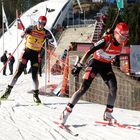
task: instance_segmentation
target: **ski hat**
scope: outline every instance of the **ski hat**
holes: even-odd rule
[[[40,16],[38,20],[39,23],[45,25],[47,21],[47,18],[44,16]]]
[[[125,41],[127,38],[129,33],[129,29],[127,24],[123,22],[121,22],[117,24],[114,30],[114,36],[117,34],[119,34],[120,38]]]

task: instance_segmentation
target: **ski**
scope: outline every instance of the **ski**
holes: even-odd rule
[[[57,109],[57,107],[56,106],[52,106],[50,103],[50,105],[46,103],[41,103],[43,102],[39,103],[35,103],[36,106],[41,106],[41,105],[51,109]]]
[[[0,102],[12,101],[11,102],[16,100],[12,99],[0,99]]]
[[[42,106],[52,109],[56,109],[57,107],[56,106],[52,106],[46,103],[26,103],[24,104],[17,104],[16,107],[23,106]]]
[[[57,126],[65,131],[70,134],[76,137],[79,135],[79,134],[73,131],[68,127],[70,126],[66,126],[56,121],[53,121],[53,123],[57,125]]]
[[[128,124],[123,124],[118,122],[112,123],[110,124],[109,122],[101,121],[95,121],[96,124],[104,126],[111,126],[115,127],[128,129],[135,130],[139,130],[140,132],[140,128],[137,128],[132,125]]]
[[[36,102],[30,103],[21,104],[23,103],[17,103],[16,104],[15,99],[0,99],[0,105],[1,105],[5,102],[15,102],[15,107],[24,106],[43,106],[51,109],[55,109],[58,107],[55,106],[50,105],[52,104],[42,103],[34,103]]]
[[[10,102],[12,103],[16,100],[13,99],[0,99],[0,107],[4,102],[8,102],[6,103]]]
[[[13,99],[0,99],[0,101],[4,101],[2,102],[7,101],[16,101]]]

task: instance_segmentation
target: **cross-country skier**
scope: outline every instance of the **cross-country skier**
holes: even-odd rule
[[[38,56],[43,45],[41,44],[46,40],[48,40],[45,38],[52,38],[52,37],[49,31],[44,28],[47,22],[47,18],[44,16],[40,16],[38,20],[37,25],[33,25],[26,28],[22,35],[23,38],[24,36],[26,40],[25,43],[25,48],[20,58],[18,67],[16,71],[12,80],[6,89],[5,93],[4,94],[1,98],[2,99],[7,99],[10,94],[13,87],[24,70],[24,69],[26,66],[29,59],[31,63],[32,74],[32,78],[34,86],[33,93],[33,98],[36,103],[41,103],[41,101],[39,98],[39,89],[38,91],[39,86],[38,73],[39,64],[38,60]]]
[[[79,100],[81,96],[85,94],[96,75],[99,73],[109,89],[109,91],[106,108],[104,114],[104,120],[106,120],[110,122],[115,119],[112,115],[114,104],[116,98],[117,88],[117,83],[115,75],[112,69],[111,62],[114,58],[115,56],[120,54],[121,51],[123,46],[127,43],[128,35],[129,30],[127,24],[123,22],[119,22],[116,26],[114,30],[114,34],[112,33],[105,34],[101,39],[97,42],[88,50],[77,64],[77,65],[73,67],[72,71],[71,71],[74,76],[77,76],[80,72],[80,71],[83,67],[86,61],[92,53],[93,55],[93,56],[88,63],[88,64],[85,70],[85,74],[83,76],[83,81],[79,89],[74,93],[69,102],[62,113],[60,117],[60,122],[61,124],[65,124],[68,117],[72,111],[73,108]]]

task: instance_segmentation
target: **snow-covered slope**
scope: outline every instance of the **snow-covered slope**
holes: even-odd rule
[[[106,125],[97,124],[96,121],[102,121],[104,111],[105,107],[104,105],[96,104],[84,101],[79,101],[73,110],[71,115],[68,120],[66,125],[69,125],[74,132],[79,134],[79,136],[75,137],[55,126],[52,120],[57,120],[69,100],[68,98],[57,97],[53,96],[47,96],[39,95],[44,105],[37,106],[33,101],[32,94],[27,92],[32,89],[32,84],[31,75],[28,74],[26,75],[23,74],[18,80],[9,97],[8,101],[2,101],[0,107],[0,140],[76,140],[122,140],[140,140],[140,112],[136,111],[115,108],[113,114],[116,118],[121,124],[126,124],[119,127],[115,127]],[[17,45],[16,35],[17,35],[15,25],[10,30],[11,34],[7,33],[6,32],[7,36],[5,38],[7,45],[5,44],[6,49],[10,52],[14,52],[13,51]],[[11,75],[3,76],[0,72],[0,96],[3,94],[12,77]],[[40,83],[40,88],[44,87],[45,80],[44,75],[41,77],[39,77]],[[39,5],[39,10],[45,10],[46,7],[45,2],[40,4]],[[28,16],[24,16],[26,17],[21,20],[28,26]],[[55,77],[53,82],[60,82],[61,77]],[[56,8],[61,6],[63,4],[58,0],[54,1],[59,1],[60,5],[55,3]],[[34,9],[31,9],[31,13],[36,10],[36,6]],[[18,52],[17,50],[14,57],[18,56]],[[37,12],[37,16],[43,13]],[[0,40],[0,47],[2,44],[2,40]],[[2,67],[2,63],[0,63],[0,68]],[[0,54],[2,54],[2,50],[1,48]],[[31,14],[27,12],[29,16]],[[19,52],[22,47],[21,45]],[[47,6],[49,9],[49,4]],[[54,17],[53,15],[50,17]],[[14,66],[16,67],[16,63]]]
[[[84,101],[79,101],[73,110],[73,111],[67,122],[67,125],[73,126],[69,128],[80,135],[77,137],[73,136],[57,127],[56,128],[51,120],[57,120],[69,100],[68,98],[51,96],[46,96],[40,95],[41,100],[46,105],[41,105],[37,106],[33,101],[32,94],[27,93],[27,91],[31,90],[32,83],[31,80],[31,75],[22,75],[19,79],[12,92],[9,97],[9,101],[2,101],[0,108],[0,140],[59,140],[113,140],[139,140],[140,136],[140,112],[130,110],[115,108],[113,114],[120,123],[129,125],[129,127],[124,127],[103,126],[99,124],[95,123],[95,121],[102,121],[103,114],[105,107],[104,105],[96,104]],[[10,80],[12,76],[0,76],[0,94],[2,94]],[[44,74],[43,77],[40,77],[40,87],[44,85]]]

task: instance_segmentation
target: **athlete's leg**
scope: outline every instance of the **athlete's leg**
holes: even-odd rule
[[[74,106],[85,93],[89,88],[91,84],[93,79],[91,78],[87,79],[89,80],[84,80],[83,78],[83,82],[80,87],[73,95],[71,98],[69,103],[73,105]]]
[[[0,98],[3,99],[7,99],[10,94],[13,87],[17,81],[19,77],[23,71],[24,67],[26,66],[27,60],[23,58],[22,58],[19,63],[18,67],[15,73],[13,78],[12,79],[10,83],[6,89],[2,97]]]
[[[109,92],[107,102],[107,106],[114,108],[113,107],[116,99],[117,89],[117,83],[115,75],[113,71],[109,71],[108,73],[103,76],[103,80],[104,80],[109,89]]]
[[[17,69],[14,74],[14,76],[12,80],[9,85],[13,87],[16,83],[18,79],[22,73],[26,65],[26,64],[24,64],[21,62],[20,61]],[[26,62],[27,63],[27,59]],[[25,61],[25,60],[24,59],[24,61]]]
[[[34,88],[34,90],[38,90],[39,86],[38,73],[38,67],[39,67],[38,63],[34,63],[31,67],[32,71],[32,77]]]
[[[75,92],[71,98],[69,103],[67,105],[65,109],[62,113],[60,117],[60,121],[62,124],[66,124],[65,123],[68,117],[72,111],[73,108],[78,101],[79,101],[80,97],[84,95],[87,90],[88,90],[91,84],[93,79],[94,79],[96,74],[97,74],[97,70],[96,67],[92,67],[94,63],[94,61],[90,61],[89,65],[88,66],[85,71],[85,73],[83,77],[83,82],[79,89],[77,89],[79,90]]]
[[[114,106],[115,100],[116,100],[117,88],[117,83],[116,78],[114,74],[112,74],[111,78],[105,83],[108,85],[109,91],[107,102],[107,105],[110,106]]]
[[[39,67],[38,54],[40,52],[32,51],[31,52],[30,58],[31,64],[31,70],[32,74],[33,86],[33,98],[36,103],[41,103],[41,100],[39,98],[39,87],[38,72]]]
[[[41,100],[39,98],[39,89],[38,91],[39,86],[38,73],[38,65],[39,67],[38,63],[34,63],[36,64],[33,64],[31,70],[32,68],[32,76],[34,87],[33,94],[33,98],[36,103],[41,103]]]
[[[109,93],[108,95],[106,109],[104,113],[104,120],[109,120],[110,122],[112,118],[113,119],[115,120],[111,113],[113,112],[113,109],[116,98],[117,90],[117,83],[115,75],[113,71],[112,70],[111,68],[110,71],[107,72],[101,75],[107,85],[109,89]]]

